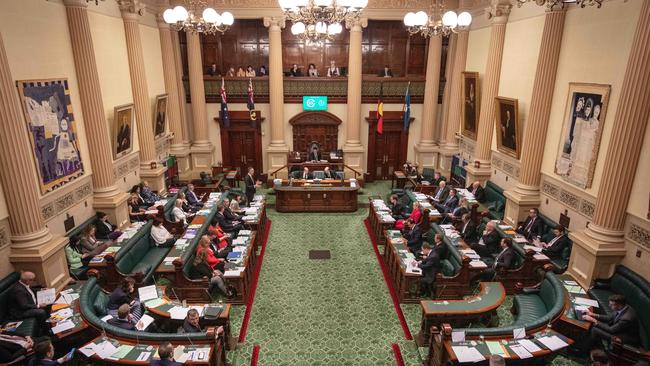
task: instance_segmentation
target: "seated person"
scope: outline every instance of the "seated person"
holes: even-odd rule
[[[403,165],[404,173],[405,175],[416,180],[417,181],[421,180],[420,177],[417,167],[417,165],[413,165],[409,162],[407,162]]]
[[[203,196],[198,197],[194,191],[194,185],[190,183],[187,186],[186,198],[189,205],[196,209],[201,209],[199,208],[203,207],[203,202],[201,202]]]
[[[243,223],[237,220],[235,221],[225,218],[225,207],[223,203],[219,203],[217,206],[217,212],[214,216],[222,230],[228,233],[236,233],[243,228]]]
[[[140,194],[145,201],[146,202],[151,202],[151,204],[155,203],[155,202],[160,200],[160,196],[151,190],[148,181],[143,181],[140,185]]]
[[[553,230],[554,238],[547,243],[541,242],[535,242],[536,246],[538,244],[543,248],[542,253],[546,255],[550,258],[561,258],[563,252],[565,248],[571,245],[570,240],[566,234],[565,229],[562,225],[557,225]]]
[[[112,242],[104,242],[97,240],[95,235],[96,231],[95,225],[89,224],[85,229],[80,238],[80,244],[82,249],[82,253],[89,254],[91,258],[103,252]]]
[[[180,366],[184,365],[175,361],[173,357],[174,355],[174,348],[172,344],[168,341],[160,344],[158,348],[158,353],[159,359],[151,359],[149,365],[150,366]],[[195,309],[191,309],[190,311],[194,310]]]
[[[440,172],[434,172],[434,174],[431,184],[435,186],[439,186],[440,182],[444,181],[446,180],[442,177]]]
[[[378,76],[383,77],[393,77],[393,75],[392,71],[389,67],[388,65],[385,65],[383,69],[379,72]]]
[[[623,344],[633,346],[639,346],[639,322],[635,310],[627,304],[625,296],[618,294],[614,294],[609,297],[609,305],[613,312],[609,315],[602,314],[598,314],[588,311],[583,317],[584,321],[588,321],[593,324],[590,331],[589,336],[582,344],[577,346],[584,352],[596,348],[602,349],[602,341],[611,342],[613,337],[620,339]]]
[[[414,263],[422,270],[422,277],[420,280],[420,288],[421,296],[424,297],[430,296],[435,299],[434,284],[438,273],[441,271],[441,263],[437,253],[431,247],[427,242],[422,245],[422,259]]]
[[[516,255],[513,248],[513,243],[512,239],[508,238],[502,238],[500,244],[501,250],[497,256],[494,262],[491,266],[480,273],[471,280],[471,282],[480,281],[493,281],[496,275],[499,270],[505,270],[512,269]]]
[[[389,201],[389,206],[391,209],[391,216],[397,220],[401,219],[405,217],[406,209],[406,208],[400,201],[399,203],[399,199],[397,195],[394,194],[390,196]]]
[[[175,205],[171,212],[171,217],[173,222],[177,222],[175,223],[182,222],[184,226],[185,225],[187,224],[188,220],[194,217],[194,215],[186,214],[184,210],[182,209],[183,201],[180,199],[176,199]]]
[[[219,225],[217,219],[213,217],[211,224],[207,230],[207,235],[209,235],[211,239],[211,248],[215,254],[216,258],[226,258],[228,253],[232,252],[231,243],[231,236],[223,231]]]
[[[308,69],[308,76],[311,77],[318,77],[319,75],[318,70],[315,65],[316,64],[310,63]]]
[[[144,197],[142,196],[141,191],[140,185],[137,185],[133,186],[130,193],[135,197],[137,202],[140,207],[146,209],[155,203],[155,201],[146,201]]]
[[[242,66],[238,67],[236,74],[237,77],[245,77],[246,75],[246,74]]]
[[[73,355],[69,353],[62,357],[56,360],[53,360],[55,354],[55,350],[52,342],[48,339],[36,343],[34,347],[34,358],[29,361],[28,366],[52,366],[61,365],[71,360]]]
[[[429,233],[431,229],[430,213],[430,209],[424,209],[423,208],[421,217],[418,223],[416,224],[418,225],[423,236],[424,237],[426,237]]]
[[[185,318],[181,327],[178,331],[178,333],[200,333],[204,331],[200,324],[200,315],[196,309],[192,308],[193,309],[188,310],[187,314]]]
[[[481,203],[484,199],[484,190],[479,181],[474,181],[471,185],[467,187],[467,190],[474,195],[475,199]]]
[[[178,200],[179,198],[182,202],[182,206],[181,207],[184,212],[189,213],[195,211],[195,208],[190,205],[187,200],[184,192],[178,192],[177,197]]]
[[[438,184],[438,188],[435,195],[432,197],[434,201],[434,203],[444,203],[449,195],[449,191],[446,186],[446,182],[442,179]]]
[[[150,235],[154,243],[158,247],[170,247],[174,245],[176,238],[165,228],[161,219],[157,218],[153,220],[153,223],[151,229]]]
[[[307,160],[310,161],[319,161],[321,160],[321,156],[320,151],[319,151],[317,146],[313,146],[313,147],[309,153],[308,156]]]
[[[471,244],[476,242],[477,238],[476,226],[471,219],[471,214],[467,213],[462,216],[462,220],[461,225],[459,230],[461,238],[467,243]]]
[[[223,199],[224,211],[224,215],[226,219],[234,221],[241,221],[243,217],[243,215],[239,215],[234,213],[230,208],[230,201],[227,197]]]
[[[83,253],[83,248],[81,247],[79,238],[76,236],[71,237],[68,245],[64,248],[68,265],[70,269],[77,269],[88,266],[88,264],[93,257],[93,256],[87,253]]]
[[[448,256],[448,250],[447,246],[444,242],[443,239],[444,239],[442,234],[441,234],[436,233],[434,239],[434,245],[433,249],[441,260],[447,258]]]
[[[45,322],[49,315],[49,304],[37,303],[37,297],[35,292],[30,288],[35,281],[36,277],[34,272],[24,271],[21,272],[19,281],[12,286],[10,290],[10,295],[8,298],[7,307],[10,320],[20,320],[30,318],[35,318],[39,325],[41,332],[46,332],[48,329]]]
[[[109,222],[107,214],[103,212],[97,212],[96,214],[97,220],[95,221],[96,231],[95,237],[102,240],[115,240],[122,235],[122,232],[117,230],[116,231],[117,227]]]
[[[446,213],[446,215],[443,220],[443,223],[456,220],[460,220],[464,214],[468,214],[470,211],[468,207],[467,200],[465,197],[462,197],[459,202],[458,206],[455,208],[450,212]]]
[[[306,180],[313,179],[313,175],[310,173],[309,168],[305,166],[300,174],[299,179],[304,179]]]
[[[130,312],[137,323],[142,315],[142,307],[137,297],[137,293],[135,290],[135,280],[131,277],[124,277],[119,287],[115,288],[109,296],[109,301],[107,305],[107,313],[115,318],[118,316],[118,310],[121,305],[126,304],[130,306]]]
[[[323,172],[324,174],[324,178],[327,179],[340,179],[337,173],[333,171],[328,167],[325,167]]]
[[[143,326],[140,320],[136,320],[134,316],[131,313],[131,307],[127,304],[122,304],[117,311],[117,316],[107,320],[107,323],[120,328],[127,330],[137,330]],[[157,328],[155,323],[151,323],[148,327],[141,331],[150,332],[157,332]]]
[[[418,223],[420,220],[422,213],[422,211],[421,206],[419,201],[414,201],[412,205],[412,210],[409,216],[409,220],[410,218],[414,223]],[[404,228],[404,220],[397,220],[395,224],[395,228],[396,230],[400,230]]]
[[[256,72],[252,65],[248,65],[246,70],[245,72],[245,76],[248,77],[254,77],[256,76]]]
[[[6,334],[0,334],[0,363],[4,364],[13,361],[19,357],[25,355],[31,351],[34,345],[34,342],[30,336],[25,337]]]
[[[449,191],[447,198],[443,201],[438,202],[434,203],[434,205],[438,211],[442,214],[451,213],[456,208],[458,204],[458,200],[457,193],[456,189],[452,188]]]
[[[481,235],[481,237],[477,243],[471,245],[471,248],[475,250],[481,257],[490,257],[495,254],[499,251],[500,236],[496,230],[495,222],[490,221],[486,225],[485,229]]]
[[[233,198],[230,202],[230,203],[229,207],[232,212],[239,215],[243,213],[244,211],[240,206],[242,203],[242,199],[240,194],[235,194]]]
[[[190,272],[191,278],[196,279],[207,277],[210,281],[210,287],[208,291],[211,292],[216,286],[224,294],[230,298],[233,294],[226,286],[223,274],[225,270],[224,260],[216,257],[213,251],[210,247],[210,236],[204,235],[198,243],[194,260]]]
[[[127,201],[129,208],[129,217],[131,222],[146,221],[146,212],[145,214],[146,209],[142,208],[138,202],[138,198],[133,195],[131,195]]]
[[[289,71],[289,76],[294,77],[302,77],[303,75],[301,70],[298,66],[297,64],[293,64],[290,70]]]
[[[330,60],[330,65],[327,70],[327,77],[340,76],[341,76],[340,71],[340,70],[336,65],[334,60]]]
[[[420,253],[422,245],[422,234],[419,227],[413,220],[409,218],[405,222],[405,226],[403,234],[404,238],[407,242],[407,246],[409,250],[416,256]]]
[[[268,76],[268,71],[266,67],[267,66],[261,65],[258,72],[258,76],[262,77],[264,76]]]
[[[538,215],[539,212],[537,208],[531,208],[529,211],[529,216],[524,223],[519,226],[516,230],[516,232],[524,236],[529,240],[533,240],[534,238],[541,237],[544,231],[544,224],[542,219]]]

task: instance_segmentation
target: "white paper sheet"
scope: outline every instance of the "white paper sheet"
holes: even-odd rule
[[[518,340],[518,343],[523,346],[526,350],[532,353],[541,351],[541,348],[535,344],[535,343],[530,340],[526,339],[520,339],[522,340]]]
[[[521,345],[510,345],[510,349],[521,359],[524,359],[533,357],[533,356],[526,348]]]
[[[574,300],[575,305],[576,304],[588,306],[592,306],[597,308],[600,306],[599,305],[598,301],[590,299],[580,297],[576,297]]]
[[[117,349],[113,344],[108,341],[105,341],[101,343],[94,346],[94,350],[97,355],[102,359],[108,358],[109,357],[117,351]]]
[[[459,362],[476,362],[485,360],[484,356],[474,347],[460,346],[452,346],[453,351],[455,354]]]
[[[52,329],[53,334],[57,334],[75,327],[75,324],[70,320],[64,320],[66,321],[58,322]]]
[[[53,288],[47,288],[41,290],[36,293],[37,299],[37,303],[40,304],[45,304],[49,305],[54,303],[56,299],[56,290]]]
[[[516,339],[520,339],[525,338],[526,334],[526,332],[525,328],[516,328],[514,329],[513,330],[513,338]]]
[[[87,357],[90,357],[96,353],[94,347],[95,346],[94,343],[90,343],[85,346],[79,349],[79,353],[80,352]]]
[[[465,332],[463,331],[452,331],[452,342],[464,342],[465,340]]]
[[[140,302],[144,302],[148,300],[151,300],[159,297],[158,296],[157,290],[155,285],[149,285],[151,286],[146,286],[138,288],[138,293]]]
[[[137,359],[137,361],[146,361],[150,358],[151,352],[141,352]]]
[[[566,347],[568,344],[558,337],[554,335],[554,336],[543,337],[538,339],[538,341],[548,348],[553,351]]]
[[[169,310],[170,315],[171,319],[180,320],[184,319],[186,316],[189,309],[181,306],[175,306]]]
[[[145,314],[145,315],[142,316],[136,325],[136,329],[140,331],[142,331],[146,329],[154,320],[151,316]]]

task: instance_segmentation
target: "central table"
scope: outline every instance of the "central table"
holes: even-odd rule
[[[275,187],[276,199],[276,210],[279,212],[355,212],[358,208],[357,195],[359,187],[356,183],[354,187],[350,186],[350,181],[332,180],[322,180],[319,184],[302,181],[297,181],[293,180],[293,185],[283,185]]]

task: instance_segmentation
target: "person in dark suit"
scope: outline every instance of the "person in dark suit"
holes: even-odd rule
[[[485,229],[481,235],[481,237],[477,243],[471,245],[471,248],[475,250],[481,257],[489,257],[493,254],[497,253],[499,249],[500,237],[496,229],[494,222],[490,221],[486,225]]]
[[[34,344],[34,340],[28,336],[22,336],[0,333],[0,364],[5,364],[14,361],[32,351]]]
[[[119,130],[116,137],[117,143],[116,151],[118,154],[126,150],[128,150],[131,146],[131,132],[130,130],[131,122],[129,119],[132,114],[122,113],[120,119],[120,125]]]
[[[107,214],[103,212],[97,212],[96,215],[97,219],[95,222],[96,229],[95,238],[102,240],[115,240],[122,235],[122,232],[117,230],[117,227],[109,222]]]
[[[119,316],[119,307],[126,304],[130,307],[130,314],[132,315],[136,322],[142,317],[142,308],[139,301],[137,298],[137,293],[135,290],[135,280],[131,277],[125,277],[119,286],[115,288],[109,296],[109,300],[107,306],[108,314],[115,318]]]
[[[500,122],[501,124],[500,129],[501,135],[501,139],[503,146],[516,151],[516,138],[515,123],[509,109],[505,109],[505,119]]]
[[[136,330],[136,324],[137,322],[130,313],[130,308],[128,304],[122,304],[118,309],[117,313],[117,317],[113,317],[106,322],[109,324],[127,330]]]
[[[378,76],[383,77],[393,77],[393,75],[392,71],[389,67],[388,65],[385,65],[383,69],[378,73]]]
[[[633,346],[639,345],[639,324],[635,310],[628,305],[624,296],[619,294],[614,294],[609,297],[609,303],[612,313],[607,315],[603,314],[598,314],[588,311],[583,317],[584,320],[592,323],[593,325],[590,331],[589,337],[579,348],[583,351],[587,351],[594,348],[602,348],[602,341],[611,342],[614,337],[618,338],[623,344]]]
[[[182,366],[182,364],[175,361],[173,357],[174,353],[174,349],[173,345],[169,342],[162,342],[158,349],[158,354],[160,359],[156,360],[157,359],[151,359],[149,365],[150,366]]]
[[[223,214],[226,219],[232,221],[240,221],[241,223],[243,215],[239,215],[233,212],[230,208],[230,199],[226,198],[223,199],[224,210]]]
[[[187,313],[182,326],[179,330],[179,333],[200,333],[204,331],[200,325],[200,315],[196,309],[190,309]]]
[[[420,289],[422,298],[430,295],[433,299],[435,296],[435,292],[433,288],[438,272],[440,272],[441,268],[440,259],[437,254],[427,242],[422,245],[422,260],[416,263],[422,271],[422,277],[420,280]]]
[[[12,286],[7,306],[9,313],[10,320],[20,320],[30,318],[35,318],[41,329],[46,331],[45,322],[49,315],[49,304],[37,303],[37,297],[35,292],[31,289],[36,277],[33,272],[26,271],[21,273],[19,281]]]
[[[460,199],[458,206],[448,213],[448,218],[455,220],[461,219],[463,215],[470,213],[467,202],[467,199],[463,197],[463,198]]]
[[[245,183],[245,194],[247,201],[247,203],[249,206],[253,199],[256,192],[256,189],[259,185],[254,178],[254,168],[250,167],[248,169],[248,173],[244,179]]]
[[[308,161],[320,161],[322,157],[320,152],[316,146],[314,146],[311,150],[308,155]]]
[[[389,200],[390,204],[391,212],[391,216],[397,220],[399,219],[403,219],[405,216],[406,208],[399,200],[398,196],[394,194],[392,195],[391,195]]]
[[[55,352],[55,350],[51,340],[47,339],[39,342],[34,346],[34,358],[29,361],[28,366],[56,366],[61,365],[71,360],[73,355],[67,354],[59,359],[53,360]]]
[[[442,179],[438,184],[438,188],[435,195],[433,197],[434,202],[437,203],[444,203],[447,198],[449,194],[449,190],[446,187],[446,182]]]
[[[243,224],[239,221],[233,221],[226,218],[224,213],[225,207],[223,203],[219,203],[217,206],[217,213],[215,214],[215,218],[220,226],[224,232],[231,233],[235,233],[242,229],[243,229]]]
[[[442,234],[436,233],[434,239],[434,250],[440,259],[446,259],[448,256],[448,250],[447,246],[444,242]]]
[[[496,275],[499,270],[505,270],[512,269],[516,255],[513,248],[513,243],[512,239],[508,238],[502,238],[500,245],[501,251],[500,251],[491,267],[488,268],[473,278],[471,282],[480,281],[493,281]]]
[[[301,70],[298,66],[297,64],[293,64],[290,70],[289,71],[289,76],[294,77],[302,77],[303,75]]]
[[[430,183],[435,186],[439,186],[440,182],[446,180],[441,176],[440,172],[434,172],[434,175],[432,180]]]
[[[419,227],[413,220],[409,218],[405,222],[404,237],[406,240],[408,249],[416,256],[420,253],[422,245],[422,234]]]
[[[203,206],[203,204],[201,201],[203,196],[198,196],[194,191],[194,185],[190,183],[187,186],[186,198],[190,206],[194,208],[199,208]]]
[[[333,171],[328,167],[325,167],[323,172],[324,174],[325,179],[340,179],[337,173]]]
[[[546,255],[550,258],[561,258],[563,252],[565,248],[571,245],[571,241],[566,234],[564,226],[558,225],[553,230],[555,237],[547,243],[541,243],[543,248],[542,253]]]
[[[474,195],[475,199],[481,203],[484,199],[484,190],[479,181],[474,181],[471,185],[467,187],[467,190]]]
[[[471,219],[471,215],[468,213],[462,216],[462,223],[460,227],[460,235],[463,240],[470,245],[476,242],[477,238],[476,226]]]
[[[217,70],[217,65],[213,63],[207,70],[206,73],[207,75],[214,76],[220,75],[220,73],[218,69]]]
[[[313,179],[313,175],[310,172],[308,167],[304,167],[303,170],[303,171],[300,175],[300,179]]]
[[[437,210],[442,214],[450,213],[457,207],[458,203],[457,190],[452,188],[447,195],[447,198],[443,201],[434,203]]]
[[[542,219],[538,216],[539,212],[537,208],[531,208],[529,211],[529,216],[523,224],[518,227],[516,231],[520,234],[525,236],[527,239],[531,240],[542,235],[544,231],[544,224]]]

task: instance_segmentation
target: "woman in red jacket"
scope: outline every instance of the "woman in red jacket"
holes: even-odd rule
[[[420,204],[418,201],[414,201],[412,205],[412,211],[409,217],[409,218],[413,220],[414,223],[419,223],[421,218],[422,212]],[[400,230],[404,228],[404,221],[406,220],[398,220],[395,224],[395,229]]]
[[[231,250],[230,245],[231,243],[229,234],[225,233],[218,223],[218,219],[214,218],[211,223],[207,230],[208,235],[211,237],[212,241],[215,245],[217,252],[213,254],[218,258],[225,258]]]
[[[206,277],[210,279],[210,292],[215,287],[219,288],[225,295],[229,297],[233,296],[232,291],[227,288],[225,281],[224,274],[225,270],[224,265],[224,260],[216,257],[210,246],[211,239],[208,235],[204,235],[199,242],[197,248],[196,253],[190,273],[191,278],[196,279]]]

